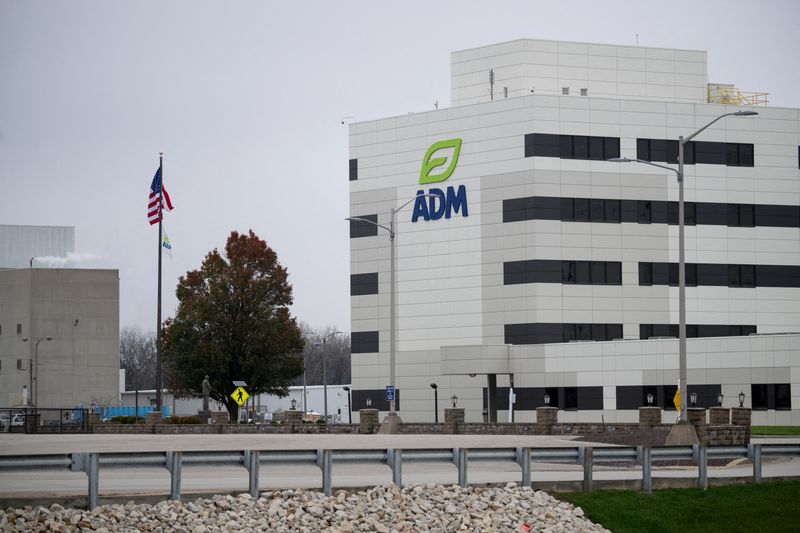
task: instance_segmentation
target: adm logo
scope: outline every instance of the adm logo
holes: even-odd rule
[[[460,213],[464,217],[468,216],[467,196],[465,186],[460,184],[456,190],[450,185],[444,192],[439,188],[430,188],[427,195],[423,189],[417,191],[412,218],[412,222],[416,222],[420,217],[426,221],[439,219],[443,217],[449,219],[453,213]],[[424,185],[443,182],[449,178],[455,169],[459,158],[462,139],[456,138],[436,142],[429,147],[423,158],[419,181],[420,185]],[[431,172],[442,169],[440,168],[447,164],[443,171],[436,173]],[[452,150],[448,158],[446,150]]]

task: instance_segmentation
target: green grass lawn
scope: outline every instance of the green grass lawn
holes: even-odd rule
[[[751,431],[751,435],[777,435],[800,436],[800,426],[752,426]]]
[[[638,532],[659,533],[674,532],[678,533],[743,532],[800,532],[800,481],[778,481],[752,485],[735,485],[711,488],[706,491],[698,489],[667,489],[650,492],[616,491],[607,490],[588,493],[561,493],[556,496],[581,507],[591,520],[602,525],[614,533]]]

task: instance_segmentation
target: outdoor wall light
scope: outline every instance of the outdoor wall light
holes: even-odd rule
[[[458,397],[454,394],[451,398],[452,406],[454,408],[458,407],[457,406]]]
[[[654,398],[652,393],[648,393],[646,397],[647,399],[648,406],[652,406]]]
[[[743,407],[744,402],[745,398],[745,395],[743,391],[740,391],[739,396],[738,394],[739,403],[739,407]]]
[[[550,396],[549,394],[545,394],[544,397],[544,402],[546,406],[549,406],[550,402]]]
[[[291,402],[291,410],[296,410],[297,402],[298,401],[294,398],[292,398],[290,404]]]
[[[718,406],[722,406],[723,402],[724,395],[721,393],[720,392],[717,396],[717,398]]]
[[[695,392],[691,392],[689,396],[690,398],[690,402],[692,407],[696,407],[697,397],[697,393]]]
[[[365,402],[368,409],[369,408],[370,408],[372,404],[372,399],[369,397],[367,397]]]

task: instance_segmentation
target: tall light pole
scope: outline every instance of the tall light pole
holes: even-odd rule
[[[441,199],[441,196],[427,194],[416,195],[397,208],[392,208],[390,212],[390,223],[388,227],[368,219],[360,217],[348,217],[344,220],[354,221],[358,221],[367,223],[387,231],[390,239],[390,381],[389,385],[396,391],[395,383],[396,315],[396,214],[406,206],[420,197],[437,198]],[[395,407],[396,403],[393,398],[390,402],[390,417],[396,416],[396,412]]]
[[[351,390],[350,386],[343,386],[343,390],[347,392],[348,398],[348,424],[352,424],[352,419],[351,398]]]
[[[33,404],[34,408],[38,408],[38,364],[38,346],[43,341],[51,341],[53,337],[51,336],[40,338],[34,338],[22,337],[23,342],[33,341],[35,354],[34,355],[33,363],[31,366],[31,381]]]
[[[435,418],[434,422],[438,425],[438,385],[435,383],[431,383],[430,386],[434,391],[434,410]]]
[[[738,111],[720,115],[687,137],[679,136],[678,143],[678,169],[639,159],[623,158],[614,158],[607,160],[613,162],[637,162],[676,172],[679,189],[678,216],[679,222],[679,266],[678,270],[679,278],[679,375],[680,409],[679,423],[684,424],[688,423],[686,408],[687,396],[686,328],[685,263],[684,208],[684,148],[686,144],[706,129],[723,118],[729,116],[750,116],[759,114],[754,111]]]
[[[321,343],[315,344],[318,346],[322,345],[323,365],[323,381],[324,403],[324,419],[327,423],[328,411],[327,382],[327,362],[326,343],[327,339],[342,332],[336,330],[324,336]]]

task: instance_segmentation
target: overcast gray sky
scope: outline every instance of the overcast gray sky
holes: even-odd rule
[[[735,83],[741,90],[770,92],[771,106],[800,107],[799,31],[800,1],[633,2],[607,1],[416,1],[390,2],[20,1],[0,0],[0,224],[75,225],[77,252],[99,256],[79,265],[120,269],[120,324],[155,328],[157,229],[146,222],[146,199],[160,149],[165,152],[165,183],[176,207],[164,220],[175,251],[164,263],[164,316],[174,314],[177,277],[198,266],[209,249],[223,246],[229,231],[252,229],[276,250],[294,285],[294,315],[313,326],[334,325],[349,332],[349,280],[347,134],[339,118],[350,115],[366,120],[432,109],[434,101],[449,106],[449,52],[523,37],[616,44],[647,46],[708,50],[709,82]]]

